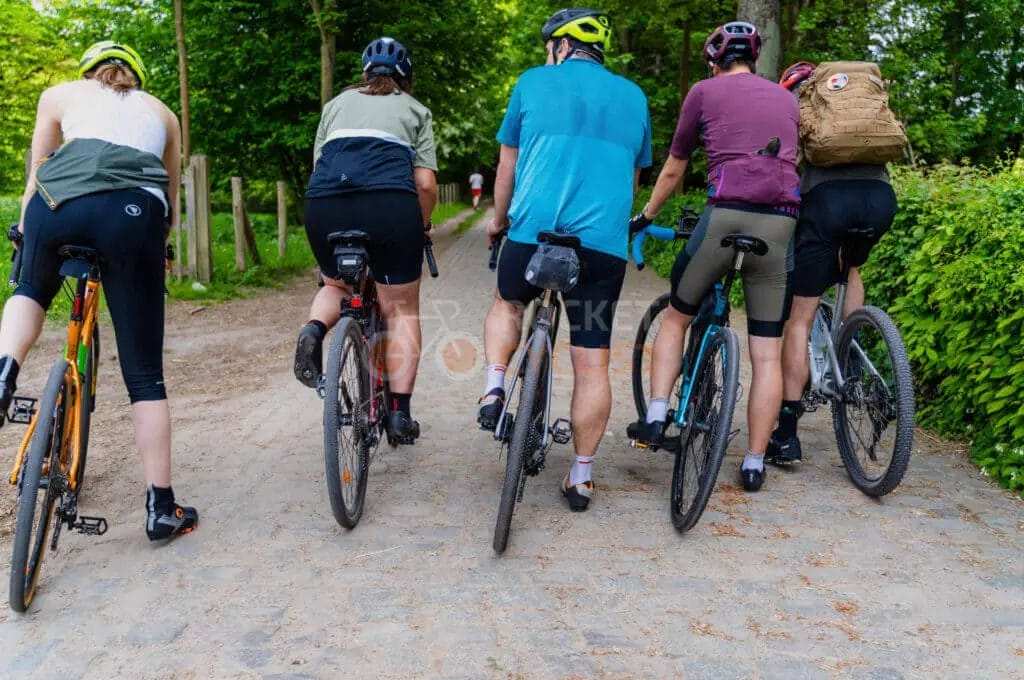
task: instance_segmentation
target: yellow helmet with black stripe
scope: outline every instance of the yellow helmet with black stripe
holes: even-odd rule
[[[541,30],[542,36],[545,42],[552,39],[567,37],[596,47],[603,51],[609,47],[611,35],[610,21],[608,15],[597,10],[585,8],[567,8],[557,12],[548,19]]]
[[[79,75],[83,76],[105,61],[116,60],[128,67],[136,76],[139,80],[140,86],[144,88],[148,79],[148,74],[140,55],[131,47],[115,41],[106,40],[95,43],[85,51],[79,63]]]

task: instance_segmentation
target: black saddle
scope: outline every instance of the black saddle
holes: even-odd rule
[[[336,247],[340,246],[345,247],[353,247],[364,246],[368,244],[370,239],[369,235],[365,232],[360,230],[348,230],[344,231],[333,232],[328,235],[328,243]]]
[[[543,231],[538,234],[537,239],[538,243],[565,246],[575,249],[580,247],[581,243],[580,238],[572,235],[562,234],[551,231]]]
[[[60,271],[61,276],[78,278],[97,277],[103,259],[100,253],[94,249],[71,245],[65,245],[58,249],[58,255],[63,261]]]
[[[858,240],[862,239],[871,241],[875,239],[876,231],[870,227],[856,227],[847,230],[846,234],[847,240]]]
[[[763,240],[757,237],[746,234],[732,234],[723,238],[720,243],[721,247],[726,248],[733,248],[740,252],[751,253],[757,256],[763,256],[768,252],[769,248],[767,243]]]

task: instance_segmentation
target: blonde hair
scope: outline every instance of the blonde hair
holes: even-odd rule
[[[138,78],[132,70],[126,66],[115,62],[108,61],[99,65],[94,69],[85,74],[85,79],[94,79],[104,86],[113,89],[119,94],[124,94],[132,90],[140,88],[141,84]]]

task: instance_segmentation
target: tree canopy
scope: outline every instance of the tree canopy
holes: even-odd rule
[[[252,180],[286,179],[296,191],[303,186],[310,170],[312,142],[320,110],[322,49],[326,34],[332,38],[331,90],[334,94],[358,78],[360,50],[374,37],[391,34],[411,49],[415,65],[414,94],[433,110],[442,179],[459,179],[474,165],[492,165],[497,155],[494,137],[512,84],[521,71],[544,61],[538,28],[557,5],[513,0],[408,0],[402,3],[271,0],[189,0],[184,3],[185,37],[188,52],[193,152],[209,154],[216,179],[238,174]],[[649,96],[657,157],[665,153],[685,91],[707,73],[699,49],[714,26],[751,10],[777,17],[782,66],[796,60],[872,59],[892,82],[892,105],[906,126],[917,158],[927,162],[968,160],[985,164],[1007,154],[1020,155],[1024,125],[1024,34],[1017,0],[766,0],[714,4],[684,0],[606,0],[616,30],[608,66],[637,82]],[[23,153],[29,142],[36,99],[44,87],[75,75],[74,62],[88,44],[105,37],[125,41],[140,51],[151,72],[151,92],[179,110],[178,62],[172,0],[0,0],[0,191],[17,191],[23,180]]]

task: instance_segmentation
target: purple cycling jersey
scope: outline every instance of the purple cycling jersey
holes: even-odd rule
[[[708,184],[709,203],[740,203],[791,208],[799,205],[799,176],[796,168],[798,135],[799,106],[791,93],[773,82],[751,73],[708,78],[693,86],[685,98],[670,150],[672,156],[679,159],[688,159],[702,137],[709,161]],[[768,145],[772,138],[779,138],[778,155],[756,153]]]

